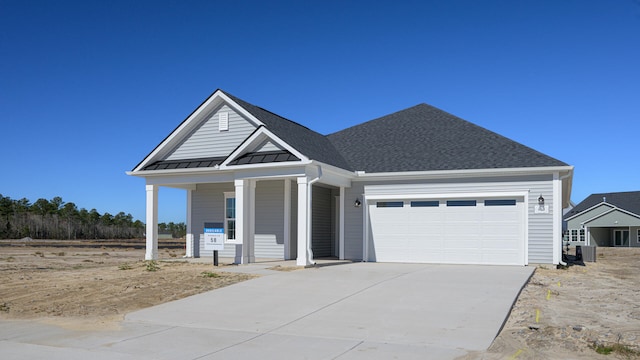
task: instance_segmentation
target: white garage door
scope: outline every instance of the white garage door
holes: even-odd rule
[[[524,204],[522,198],[466,198],[460,199],[399,200],[373,201],[369,203],[370,229],[370,237],[369,258],[382,262],[410,262],[433,263],[524,265]]]

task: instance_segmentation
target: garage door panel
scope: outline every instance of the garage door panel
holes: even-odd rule
[[[403,200],[403,207],[377,208],[374,203],[369,205],[372,245],[375,249],[375,261],[401,262],[495,264],[524,265],[524,205],[522,198],[508,206],[484,206],[483,199],[476,199],[476,206],[446,206],[446,201],[440,201],[439,206],[411,207],[411,201]]]

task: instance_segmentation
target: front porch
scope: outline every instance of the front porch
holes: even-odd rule
[[[328,258],[344,259],[344,196],[346,185],[324,180],[320,168],[310,176],[237,178],[232,181],[200,182],[189,184],[172,184],[166,181],[151,184],[148,178],[146,187],[147,201],[146,212],[147,218],[146,247],[145,260],[157,260],[158,236],[157,230],[158,218],[158,194],[160,187],[167,186],[185,189],[186,195],[187,231],[185,256],[191,258],[211,258],[213,251],[204,249],[204,224],[210,222],[224,224],[225,249],[219,251],[219,257],[232,258],[235,264],[255,263],[261,259],[295,260],[297,266],[307,266],[315,263],[315,259]]]

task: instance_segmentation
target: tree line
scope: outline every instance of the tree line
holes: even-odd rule
[[[138,220],[134,220],[131,214],[120,212],[115,215],[106,212],[101,214],[95,209],[78,208],[73,202],[64,202],[60,196],[49,200],[41,198],[32,203],[26,198],[15,200],[0,194],[0,239],[17,239],[27,237],[39,239],[122,239],[141,238],[145,236],[145,224]],[[184,223],[175,224],[171,222],[167,224],[163,223],[159,225],[159,232],[171,232],[174,237],[183,237],[186,233],[186,227]]]

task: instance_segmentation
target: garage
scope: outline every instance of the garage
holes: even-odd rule
[[[368,200],[368,209],[370,224],[368,258],[381,262],[402,262],[503,265],[525,265],[525,208],[524,197],[504,196],[502,197],[471,197],[400,199],[391,197],[384,199]]]

